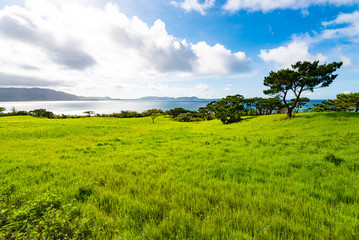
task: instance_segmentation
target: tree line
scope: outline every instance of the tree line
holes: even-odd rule
[[[286,113],[288,118],[293,117],[293,112],[299,112],[311,99],[300,96],[304,92],[313,92],[315,89],[327,87],[334,81],[337,76],[334,72],[342,66],[342,62],[319,65],[319,61],[309,62],[305,61],[303,62],[299,61],[288,69],[281,69],[276,72],[271,71],[268,76],[264,78],[264,85],[269,89],[263,90],[264,94],[275,96],[270,98],[263,98],[257,97],[251,98],[247,98],[239,94],[223,98],[217,101],[210,102],[204,107],[199,108],[197,111],[192,111],[181,108],[176,108],[165,111],[158,109],[152,109],[139,113],[135,111],[121,111],[120,113],[106,114],[97,114],[93,111],[84,111],[87,117],[95,116],[102,117],[131,118],[136,117],[151,117],[153,124],[158,116],[163,115],[169,116],[178,121],[184,122],[208,120],[216,118],[220,120],[223,124],[227,124],[240,121],[242,116],[280,114]],[[323,101],[319,104],[315,104],[311,110],[316,112],[323,111],[351,111],[358,112],[359,104],[359,93],[352,93],[346,94],[338,94],[336,99],[332,100]],[[13,108],[10,113],[4,114],[5,109],[0,107],[0,115],[30,115],[38,117],[56,118],[79,117],[82,116],[56,115],[44,109],[36,109],[28,112],[24,111],[17,111]],[[289,95],[294,96],[294,98],[288,99]]]
[[[314,106],[311,111],[318,112],[330,111],[335,112],[349,112],[353,111],[354,112],[358,112],[359,110],[359,92],[354,92],[356,93],[352,93],[346,94],[344,93],[336,95],[336,99],[332,100],[325,100],[318,104],[314,104]]]

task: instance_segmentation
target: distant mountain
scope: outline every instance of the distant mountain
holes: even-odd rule
[[[169,101],[200,101],[209,100],[207,99],[201,99],[197,97],[176,97],[178,98],[170,97],[163,97],[147,96],[149,97],[144,97],[137,99],[140,100],[152,100]]]
[[[91,101],[102,100],[122,100],[120,99],[112,99],[109,97],[86,97],[70,94],[63,92],[50,89],[38,88],[0,88],[0,101],[4,102],[11,101],[82,101],[80,100],[88,101],[93,100]],[[178,98],[170,97],[164,97],[149,96],[136,99],[132,100],[165,101],[207,101],[212,99],[201,99],[195,96],[191,97],[176,97]],[[217,98],[212,100],[218,100]]]
[[[49,89],[35,88],[0,88],[0,101],[65,101],[88,100],[108,100],[111,98],[84,97],[78,96],[59,91]]]

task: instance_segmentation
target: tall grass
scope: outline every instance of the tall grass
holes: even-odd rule
[[[40,238],[143,239],[358,239],[359,232],[359,115],[354,113],[310,113],[300,114],[293,119],[281,120],[278,115],[246,118],[239,123],[224,125],[217,120],[194,123],[182,123],[159,117],[153,125],[150,118],[128,119],[102,118],[97,117],[76,119],[41,119],[29,117],[0,117],[0,239],[15,238],[36,239]]]

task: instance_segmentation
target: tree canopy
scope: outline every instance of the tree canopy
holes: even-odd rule
[[[210,110],[214,112],[216,117],[221,120],[223,124],[226,124],[240,121],[241,119],[241,113],[244,109],[244,104],[243,106],[244,98],[242,95],[237,94],[237,95],[232,96],[228,96],[218,101],[214,101],[208,104],[207,106]]]
[[[332,100],[325,100],[318,104],[314,104],[314,108],[312,110],[316,112],[328,111],[343,112],[345,111],[348,112],[352,111],[357,112],[359,111],[359,92],[354,92],[356,93],[351,93],[347,94],[343,93],[341,94],[337,94],[336,99]]]
[[[282,99],[285,106],[287,110],[287,116],[292,118],[292,110],[296,107],[302,93],[308,91],[313,92],[315,88],[320,88],[327,87],[332,83],[337,76],[334,72],[342,66],[342,62],[335,62],[328,64],[324,64],[320,65],[319,61],[309,62],[306,61],[302,62],[300,61],[293,65],[292,64],[292,69],[283,69],[276,72],[271,71],[269,76],[265,77],[264,82],[265,87],[266,85],[270,89],[264,90],[264,94],[271,95],[277,95]],[[291,92],[295,97],[293,102],[287,102],[287,97]]]

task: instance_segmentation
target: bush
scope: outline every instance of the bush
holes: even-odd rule
[[[0,239],[57,239],[86,238],[90,236],[91,232],[87,231],[81,227],[80,212],[77,208],[70,204],[68,205],[63,205],[61,199],[55,195],[47,193],[42,196],[42,197],[24,204],[20,209],[16,209],[12,204],[5,205],[4,203],[0,205]]]

